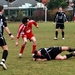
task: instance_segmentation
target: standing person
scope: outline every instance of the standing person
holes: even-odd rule
[[[56,21],[56,25],[55,36],[54,40],[57,40],[58,38],[58,29],[60,28],[61,29],[62,39],[64,40],[65,39],[64,36],[64,22],[68,22],[67,18],[65,13],[63,12],[62,7],[59,7],[59,10],[56,14],[54,20],[54,25]]]
[[[40,50],[35,50],[34,53],[33,60],[36,61],[43,61],[56,60],[64,60],[69,58],[73,56],[75,56],[75,49],[70,48],[66,46],[61,46],[63,47],[54,47],[42,48],[38,49]],[[71,53],[69,54],[65,54],[67,55],[62,56],[60,53],[64,51],[67,51]]]
[[[38,28],[38,24],[33,20],[29,20],[29,18],[28,17],[24,17],[22,20],[22,22],[19,27],[18,30],[16,44],[17,47],[19,43],[18,44],[19,40],[21,34],[23,40],[23,44],[22,45],[19,53],[19,57],[22,57],[23,52],[25,47],[27,43],[27,39],[28,39],[33,42],[32,49],[32,56],[33,54],[33,53],[36,48],[36,39],[33,33],[32,32],[32,25],[33,25],[37,26],[35,27]]]
[[[3,15],[4,11],[3,6],[0,5],[0,46],[2,47],[3,51],[2,57],[2,61],[0,62],[0,66],[2,66],[5,71],[7,68],[5,64],[6,58],[7,60],[8,52],[8,47],[6,43],[5,39],[3,35],[3,32],[4,28],[6,32],[7,32],[11,39],[14,39],[14,37],[11,33],[8,27],[7,26],[6,20],[4,16]]]

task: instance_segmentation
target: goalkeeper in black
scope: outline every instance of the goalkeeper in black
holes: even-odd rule
[[[65,26],[64,28],[64,22],[68,22],[67,18],[65,13],[63,12],[62,7],[59,7],[59,10],[56,14],[54,18],[54,25],[56,23],[55,38],[53,39],[56,40],[58,39],[58,29],[60,28],[61,29],[62,39],[64,40],[65,39],[64,36],[64,30]]]
[[[0,5],[0,45],[3,50],[2,57],[2,59],[0,63],[0,67],[1,65],[5,71],[7,68],[5,64],[6,58],[7,60],[8,52],[8,46],[7,45],[4,37],[3,34],[4,28],[6,32],[7,32],[11,39],[14,39],[14,37],[11,33],[8,27],[7,28],[7,23],[5,17],[3,15],[4,11],[3,6]]]
[[[55,60],[53,59],[58,60],[64,60],[69,58],[73,56],[75,56],[75,49],[74,48],[70,48],[67,46],[63,46],[61,47],[54,47],[42,48],[38,49],[40,50],[36,50],[34,51],[33,60],[36,61],[44,61]],[[59,54],[62,52],[63,52],[66,51],[70,52],[70,53],[63,55]]]

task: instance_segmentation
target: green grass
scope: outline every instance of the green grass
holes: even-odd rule
[[[74,75],[75,71],[75,57],[69,58],[71,59],[61,61],[55,60],[48,61],[42,62],[40,62],[32,61],[31,53],[32,47],[32,42],[27,41],[29,42],[27,44],[22,58],[20,59],[18,56],[20,48],[21,45],[23,41],[21,40],[23,39],[20,39],[18,48],[17,46],[16,48],[15,44],[16,40],[16,35],[18,27],[20,23],[14,22],[16,23],[11,22],[13,23],[8,23],[8,26],[10,30],[15,37],[14,41],[13,39],[12,41],[9,36],[8,36],[5,31],[4,36],[5,36],[9,49],[9,53],[6,63],[8,69],[5,72],[2,68],[1,66],[0,69],[0,75]],[[65,23],[65,40],[62,40],[61,37],[61,30],[59,30],[59,36],[58,40],[53,40],[55,32],[55,27],[52,22],[46,22],[48,23],[43,22],[42,23],[38,23],[39,27],[37,30],[34,25],[33,28],[33,33],[34,33],[37,40],[37,49],[41,48],[42,47],[57,46],[63,46],[65,45],[71,47],[75,47],[75,22],[73,22]],[[1,53],[2,55],[2,50],[0,47],[0,57],[2,56]],[[63,53],[62,54],[62,55],[67,53],[69,52],[65,52]]]

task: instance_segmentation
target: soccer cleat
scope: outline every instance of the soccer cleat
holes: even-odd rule
[[[65,38],[62,38],[62,40],[65,40]]]
[[[59,38],[55,37],[54,40],[57,40]]]
[[[32,57],[34,57],[34,53],[33,52]]]
[[[22,53],[20,53],[19,55],[20,59],[22,57]]]
[[[75,56],[75,51],[74,52],[73,50],[72,55]]]
[[[5,64],[6,63],[1,62],[0,65],[1,66],[2,66],[5,71],[7,68]]]

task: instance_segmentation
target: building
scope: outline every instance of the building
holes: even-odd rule
[[[8,3],[8,2],[4,0],[0,0],[0,5],[3,5],[5,10],[5,13],[4,13],[7,19],[14,20],[19,20],[20,19],[24,16],[30,16],[31,17],[36,9],[42,9],[46,7],[41,3],[39,3],[35,0],[15,0],[14,2],[10,3]]]

